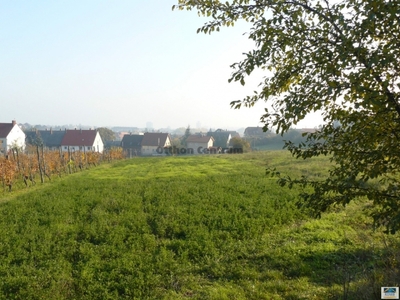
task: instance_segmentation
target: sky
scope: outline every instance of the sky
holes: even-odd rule
[[[243,22],[209,35],[195,32],[207,20],[198,16],[195,11],[172,11],[172,5],[177,4],[177,0],[120,0],[18,1],[0,0],[0,122],[10,122],[14,119],[20,123],[39,124],[53,126],[68,124],[79,124],[100,127],[126,126],[144,128],[151,122],[154,128],[197,127],[231,129],[263,125],[259,120],[264,111],[265,103],[257,103],[253,108],[231,109],[230,102],[252,94],[263,77],[262,71],[256,72],[243,87],[238,83],[227,83],[232,71],[230,65],[243,59],[243,53],[252,49],[255,45],[243,34],[249,31],[250,24]],[[316,127],[322,122],[320,117],[314,116],[297,125],[300,127]]]

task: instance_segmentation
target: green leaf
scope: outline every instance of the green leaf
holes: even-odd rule
[[[244,76],[257,76],[256,69],[262,71],[258,90],[239,101],[230,102],[232,108],[251,107],[260,100],[266,102],[268,108],[260,120],[281,134],[288,132],[293,124],[297,124],[312,112],[322,111],[324,122],[315,133],[308,135],[306,144],[287,143],[287,148],[295,157],[306,159],[321,155],[330,155],[333,165],[330,175],[315,182],[302,178],[280,178],[280,184],[290,186],[299,185],[303,188],[309,188],[312,192],[300,194],[303,199],[302,206],[314,210],[317,217],[334,205],[345,205],[354,199],[362,197],[373,199],[374,207],[378,212],[373,216],[377,225],[386,226],[389,233],[400,229],[400,192],[393,187],[400,186],[400,179],[397,172],[400,168],[400,76],[398,65],[400,55],[397,44],[400,38],[399,3],[384,0],[333,2],[296,1],[292,2],[272,1],[258,1],[252,2],[240,0],[222,3],[217,1],[179,1],[179,7],[196,9],[210,18],[200,31],[205,33],[218,30],[220,26],[233,26],[235,21],[240,19],[250,23],[247,36],[254,44],[254,49],[244,55],[242,60],[231,65],[234,71],[227,82],[238,81],[245,86]],[[382,184],[370,184],[372,178]]]

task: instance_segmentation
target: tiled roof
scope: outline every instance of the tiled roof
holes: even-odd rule
[[[26,135],[26,139],[28,143],[35,144],[35,140],[40,138],[42,142],[44,146],[49,147],[59,147],[61,144],[64,136],[66,132],[65,130],[58,131],[48,130],[41,130],[39,131],[35,131],[27,132]]]
[[[169,135],[168,133],[151,133],[147,132],[143,134],[142,146],[164,146]]]
[[[187,137],[186,142],[203,143],[208,143],[210,139],[215,139],[211,136],[205,136],[195,135],[191,135]]]
[[[261,135],[266,133],[263,131],[263,127],[247,127],[244,132],[246,136],[247,135]]]
[[[121,145],[124,148],[129,148],[140,147],[143,139],[144,135],[137,135],[131,134],[127,134],[122,138]]]
[[[10,123],[0,123],[0,138],[6,138],[14,126],[14,124]]]
[[[228,145],[228,143],[231,137],[231,133],[227,131],[218,131],[218,130],[214,132],[208,132],[207,134],[208,136],[212,136],[214,139],[214,146],[217,147],[227,147]]]
[[[210,135],[217,136],[215,135],[224,134],[231,134],[231,137],[240,137],[240,134],[238,132],[234,131],[224,130],[222,129],[218,129],[213,132],[210,131],[209,133],[213,133],[208,135]]]
[[[66,131],[61,143],[62,146],[70,146],[68,145],[77,146],[92,146],[94,143],[97,134],[97,130],[86,130],[76,129],[74,130],[66,130]]]

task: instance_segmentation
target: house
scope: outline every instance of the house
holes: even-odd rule
[[[136,156],[141,154],[142,141],[144,136],[142,133],[142,135],[134,134],[125,134],[122,139],[120,143],[120,145],[124,150],[128,157]]]
[[[25,134],[14,119],[11,123],[0,123],[0,152],[4,154],[5,154],[11,149],[16,147],[21,149],[24,150],[25,148]]]
[[[164,150],[164,148],[172,146],[171,142],[171,138],[170,134],[166,133],[145,132],[147,133],[144,133],[143,138],[141,144],[141,151],[142,155],[157,155],[166,154]]]
[[[28,144],[35,145],[39,145],[37,144],[43,145],[46,149],[51,150],[59,150],[61,146],[61,143],[63,139],[66,132],[65,130],[55,130],[49,129],[51,130],[34,130],[26,133],[26,143]]]
[[[97,130],[93,130],[91,129],[87,130],[77,129],[72,130],[66,130],[63,138],[61,142],[61,147],[62,151],[80,151],[84,152],[89,151],[93,151],[102,153],[104,149],[104,145],[99,133]]]
[[[214,145],[214,138],[211,136],[207,136],[200,134],[194,134],[196,135],[191,135],[187,137],[186,142],[188,150],[189,149],[193,149],[193,153],[195,154],[199,154],[204,153],[204,150],[212,148]]]
[[[246,129],[245,127],[244,136],[246,137],[250,137],[265,136],[266,134],[266,132],[264,132],[263,127],[247,127]]]
[[[236,131],[225,131],[231,134],[231,138],[238,137],[236,138],[240,138],[241,137],[239,133]]]
[[[318,130],[315,128],[302,128],[300,129],[301,133],[314,133]]]
[[[232,135],[230,131],[219,129],[218,128],[215,132],[209,131],[207,134],[207,136],[212,136],[214,139],[214,147],[228,148],[229,147],[229,143],[232,137]]]

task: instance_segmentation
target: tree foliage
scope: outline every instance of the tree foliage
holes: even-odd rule
[[[188,125],[183,136],[182,135],[181,143],[182,145],[186,145],[186,141],[187,139],[191,134],[191,132],[190,125]]]
[[[230,141],[231,146],[234,148],[238,149],[242,149],[244,151],[242,152],[247,152],[251,151],[251,147],[249,142],[242,138],[238,137],[233,137]]]
[[[257,67],[266,71],[257,91],[241,100],[234,100],[231,107],[252,106],[261,99],[269,104],[261,118],[267,128],[274,127],[281,135],[311,112],[321,111],[325,122],[317,132],[308,134],[306,142],[298,144],[288,142],[286,146],[294,156],[304,159],[320,155],[329,155],[334,163],[328,177],[320,181],[311,181],[306,178],[294,179],[282,176],[279,180],[280,184],[312,186],[311,192],[303,192],[301,205],[309,206],[318,215],[335,205],[345,205],[355,198],[368,197],[374,204],[373,216],[377,225],[384,225],[389,233],[400,229],[400,183],[398,171],[400,166],[400,103],[399,99],[400,81],[400,0],[348,0],[344,1],[280,0],[236,0],[224,2],[209,0],[179,0],[174,9],[197,9],[200,15],[208,17],[208,21],[197,31],[207,33],[219,30],[221,26],[231,26],[239,20],[245,20],[252,25],[247,37],[255,42],[254,50],[244,54],[244,60],[232,65],[233,72],[229,81],[237,81],[244,85],[247,78]]]
[[[105,127],[101,127],[97,129],[102,139],[103,143],[109,142],[110,141],[114,141],[115,139],[115,133],[110,129]]]

